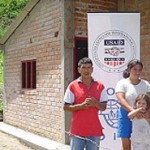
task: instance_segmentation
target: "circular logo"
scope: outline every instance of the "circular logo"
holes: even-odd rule
[[[104,118],[104,119],[109,126],[113,128],[117,128],[118,118],[118,114],[119,104],[117,100],[113,99],[109,99],[107,105],[107,110],[103,112],[100,112],[100,116],[101,114]]]
[[[133,39],[126,33],[122,31],[116,30],[109,30],[99,35],[96,39],[92,47],[92,56],[94,61],[98,67],[107,72],[121,72],[126,69],[126,64],[135,57],[136,45]]]

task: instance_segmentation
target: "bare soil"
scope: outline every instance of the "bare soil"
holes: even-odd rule
[[[35,150],[30,147],[26,145],[24,145],[26,144],[22,142],[18,139],[12,136],[7,134],[0,131],[0,150]]]

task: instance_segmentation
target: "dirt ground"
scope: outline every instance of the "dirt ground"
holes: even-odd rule
[[[35,150],[31,148],[26,145],[22,142],[20,141],[16,138],[12,136],[7,134],[0,131],[0,150]]]

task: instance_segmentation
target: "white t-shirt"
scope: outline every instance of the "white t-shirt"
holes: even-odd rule
[[[140,83],[136,85],[133,85],[130,81],[128,77],[127,79],[123,79],[119,81],[118,82],[115,89],[115,93],[120,92],[121,92],[125,93],[125,97],[129,105],[133,107],[134,103],[135,100],[138,95],[141,94],[148,92],[150,92],[150,85],[148,81],[141,79]]]

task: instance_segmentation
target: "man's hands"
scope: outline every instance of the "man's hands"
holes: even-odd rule
[[[85,109],[92,107],[94,107],[98,109],[99,110],[104,111],[106,108],[107,103],[101,103],[93,97],[88,97],[90,98],[86,98],[84,102],[85,104]]]
[[[85,102],[86,107],[89,107],[87,108],[92,107],[96,107],[97,106],[99,102],[93,97],[89,97],[91,98],[86,98],[84,104]]]
[[[89,97],[85,99],[85,101],[80,104],[72,104],[74,105],[70,104],[65,104],[63,108],[65,109],[63,110],[74,111],[81,110],[81,109],[85,110],[89,108],[94,107],[98,109],[99,110],[104,111],[106,108],[107,103],[101,103],[93,97]]]

